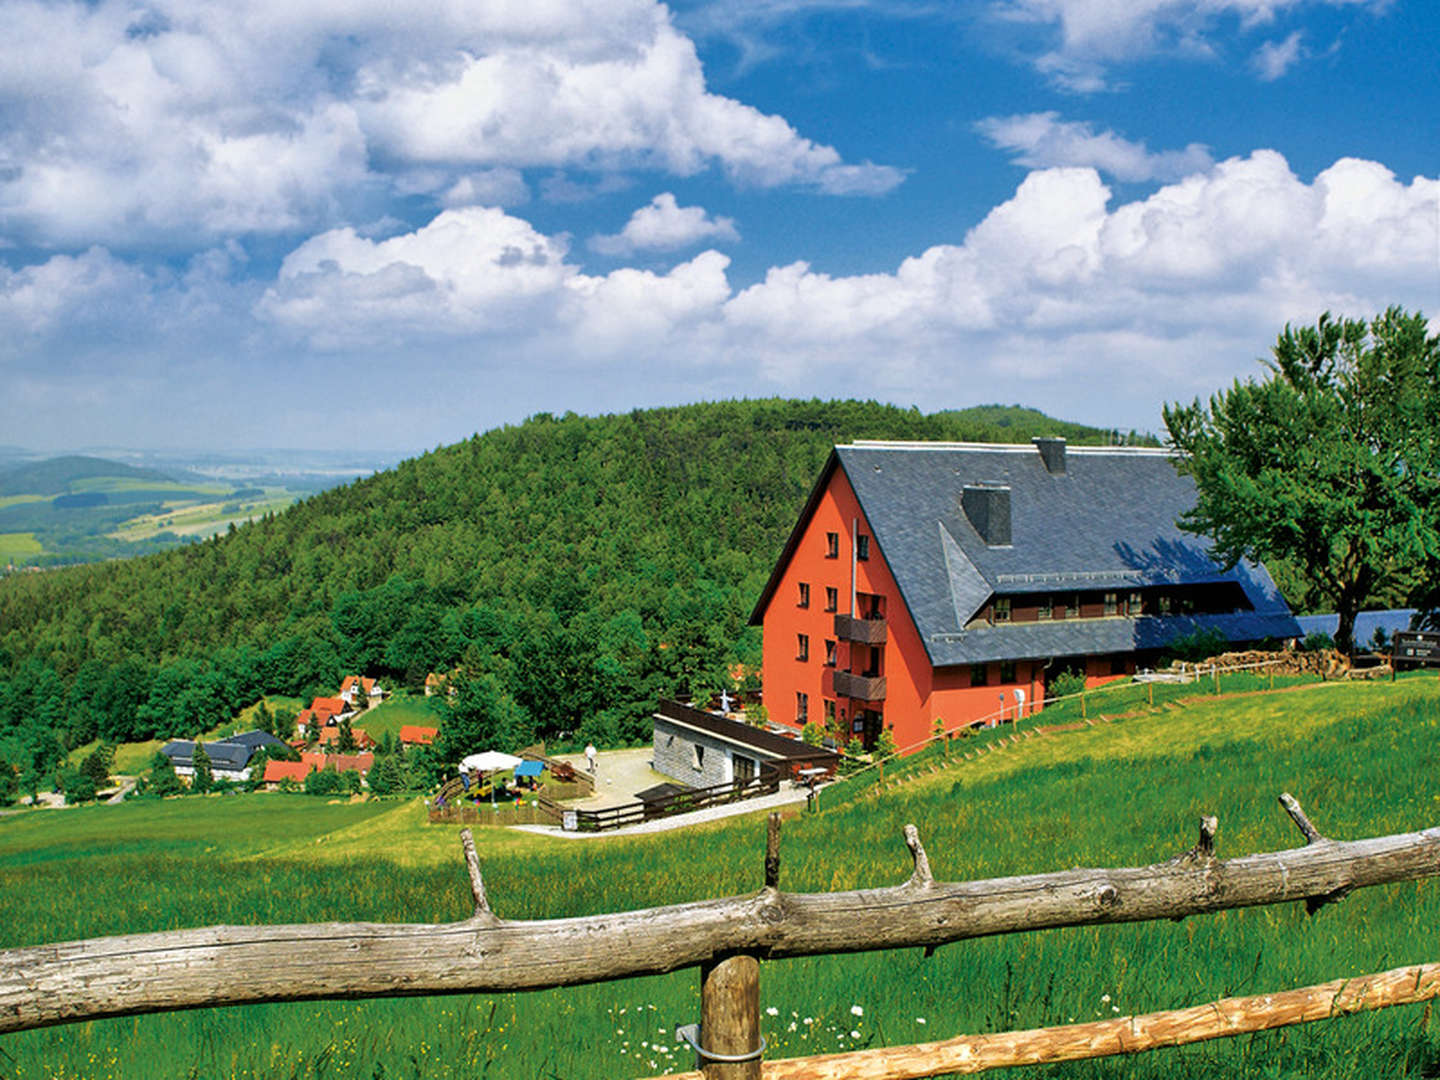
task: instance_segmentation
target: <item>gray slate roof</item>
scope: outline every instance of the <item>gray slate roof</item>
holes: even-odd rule
[[[1298,636],[1299,629],[1264,566],[1242,562],[1228,572],[1207,555],[1203,539],[1182,532],[1175,522],[1195,501],[1194,481],[1177,473],[1167,452],[1152,449],[1068,447],[1064,474],[1050,474],[1034,445],[863,443],[836,447],[833,462],[843,469],[870,524],[875,545],[892,572],[935,666],[1161,648],[1176,637],[1210,626],[1236,641]],[[1236,615],[1089,619],[964,629],[992,595],[1125,589],[1166,584],[1198,584],[1225,581],[1238,582],[1255,610]],[[988,547],[960,507],[962,487],[981,483],[1010,488],[1011,544]]]
[[[203,744],[213,768],[228,771],[239,771],[245,769],[254,753],[263,745],[284,745],[281,740],[265,732],[253,731],[228,737],[224,739]],[[180,767],[193,767],[194,742],[190,740],[173,740],[161,748],[161,752],[170,758],[173,765]]]

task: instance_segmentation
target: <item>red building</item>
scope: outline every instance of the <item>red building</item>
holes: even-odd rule
[[[797,727],[818,720],[834,735],[858,736],[869,746],[887,726],[902,749],[930,737],[938,718],[947,730],[1030,714],[1044,698],[1047,684],[1060,671],[1082,673],[1090,687],[1131,674],[1179,637],[1209,629],[1236,643],[1297,637],[1299,628],[1263,566],[1242,563],[1227,571],[1208,556],[1202,541],[1179,530],[1176,521],[1194,502],[1193,482],[1175,471],[1168,452],[1156,449],[1067,447],[1064,439],[1036,439],[1033,445],[878,443],[836,447],[823,469],[750,620],[764,628],[764,700],[772,720]]]

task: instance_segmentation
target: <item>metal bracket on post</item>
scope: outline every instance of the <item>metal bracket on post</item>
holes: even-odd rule
[[[729,1063],[745,1062],[761,1058],[767,1047],[766,1039],[761,1035],[759,1047],[752,1051],[737,1055],[723,1054],[705,1050],[701,1045],[701,1028],[699,1024],[676,1025],[674,1036],[677,1041],[682,1041],[688,1044],[700,1058],[716,1062]]]

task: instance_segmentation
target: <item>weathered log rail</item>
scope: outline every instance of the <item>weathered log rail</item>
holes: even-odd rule
[[[920,946],[930,948],[970,938],[1057,927],[1178,918],[1232,908],[1301,900],[1314,908],[1361,887],[1440,875],[1440,829],[1346,842],[1322,838],[1288,794],[1280,798],[1308,840],[1303,847],[1224,860],[1214,857],[1215,818],[1204,818],[1197,847],[1165,862],[1137,868],[1086,869],[957,883],[936,882],[913,825],[904,830],[915,864],[909,880],[898,886],[836,893],[794,894],[778,890],[778,830],[772,828],[765,887],[756,894],[595,916],[531,921],[500,919],[489,909],[469,833],[462,834],[476,899],[473,917],[449,924],[332,923],[270,926],[226,926],[75,941],[0,951],[0,1033],[91,1019],[199,1007],[267,1002],[533,990],[669,972],[740,954],[769,959]]]
[[[1430,963],[1274,993],[1229,998],[1187,1008],[1046,1028],[962,1036],[933,1042],[762,1062],[760,1080],[912,1080],[954,1074],[973,1074],[1001,1068],[1118,1056],[1271,1030],[1399,1005],[1440,999],[1440,964]],[[651,1078],[655,1080],[702,1080],[698,1070]]]

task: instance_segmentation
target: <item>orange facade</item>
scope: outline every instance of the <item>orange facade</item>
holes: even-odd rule
[[[764,612],[764,700],[772,721],[799,727],[810,719],[872,745],[882,726],[889,728],[898,747],[904,750],[933,736],[937,717],[949,731],[982,721],[1013,719],[1018,708],[1030,716],[1044,696],[1043,663],[1028,661],[933,669],[923,643],[843,470],[836,467],[815,503]]]

